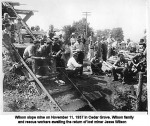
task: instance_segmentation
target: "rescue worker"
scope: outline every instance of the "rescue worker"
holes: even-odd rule
[[[64,60],[62,58],[62,52],[64,52],[64,51],[63,47],[62,49],[60,44],[59,41],[59,37],[58,36],[54,36],[53,39],[54,39],[52,47],[52,53],[55,59],[56,63],[56,68],[58,72],[61,72],[61,70],[64,70],[65,66]]]
[[[31,66],[32,70],[34,74],[37,74],[38,70],[37,72],[37,67],[38,59],[41,59],[41,57],[39,57],[38,50],[40,45],[40,41],[36,40],[34,40],[33,45],[29,45],[24,51],[23,56],[23,58],[28,65]]]
[[[70,57],[67,63],[67,69],[66,70],[70,73],[68,75],[75,77],[77,76],[80,71],[80,70],[82,66],[83,65],[76,62],[78,61],[76,61],[78,57],[78,52],[77,54],[76,52],[72,54],[74,55]]]
[[[81,36],[78,36],[77,40],[73,47],[73,52],[77,52],[78,54],[77,61],[78,63],[83,65],[84,54],[84,45],[83,45]],[[83,73],[83,66],[82,66],[80,70],[80,75],[84,74]]]
[[[119,55],[118,53],[118,58],[119,58],[113,65],[112,69],[112,73],[114,78],[113,81],[118,81],[118,74],[117,76],[118,72],[120,74],[122,79],[122,83],[125,84],[127,81],[127,77],[128,71],[127,66],[128,68],[128,61],[125,59],[123,54],[121,52]]]
[[[50,68],[48,67],[51,66],[52,66],[52,57],[51,53],[52,55],[51,49],[52,51],[52,41],[50,39],[46,39],[48,40],[43,42],[45,43],[39,47],[41,48],[38,49],[39,56],[42,57],[43,57],[43,59],[38,61],[40,62],[38,63],[40,67],[39,68],[39,73],[42,75],[48,75],[50,73],[50,69],[52,73],[53,70]]]

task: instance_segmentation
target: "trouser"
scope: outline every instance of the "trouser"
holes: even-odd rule
[[[110,57],[115,55],[115,49],[111,47],[108,49],[108,54],[107,59],[110,58]]]
[[[80,69],[80,75],[84,74],[83,73],[83,65],[84,53],[82,52],[78,52],[77,62],[80,64],[82,64],[82,67]]]
[[[112,72],[114,79],[114,80],[118,80],[118,77],[117,73],[121,75],[121,77],[125,80],[123,81],[127,81],[128,77],[128,73],[129,73],[127,68],[122,68],[124,69],[120,68],[116,68],[116,70],[113,66],[112,71]]]
[[[29,67],[31,70],[32,68],[33,73],[36,74],[37,74],[37,63],[35,59],[31,58],[27,58],[25,61]]]
[[[91,68],[93,73],[100,73],[101,71],[102,63],[96,64],[91,63]]]

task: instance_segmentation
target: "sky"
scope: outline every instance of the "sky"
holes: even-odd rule
[[[88,17],[88,23],[89,21],[91,27],[96,31],[97,30],[110,29],[119,27],[123,27],[122,28],[124,32],[125,39],[128,38],[132,39],[134,41],[139,41],[139,40],[144,34],[144,29],[146,28],[147,20],[146,6],[147,0],[17,0],[10,0],[12,1],[16,1],[27,5],[22,5],[14,8],[37,10],[34,14],[27,22],[28,25],[31,26],[39,25],[42,29],[47,30],[48,30],[50,24],[53,24],[55,28],[57,28],[61,29],[63,26],[68,25],[72,25],[73,21],[78,21],[83,18],[84,18],[83,12],[91,12],[89,16]]]

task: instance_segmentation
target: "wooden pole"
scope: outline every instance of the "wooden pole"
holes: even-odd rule
[[[143,75],[144,73],[143,72],[139,72],[139,80],[137,92],[137,102],[136,111],[140,111],[141,109],[141,101],[142,103],[141,98],[142,94],[143,80]]]

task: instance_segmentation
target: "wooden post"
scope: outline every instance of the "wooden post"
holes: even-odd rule
[[[141,109],[141,98],[142,94],[143,80],[143,72],[139,72],[139,80],[137,92],[137,100],[136,111],[140,111]]]

